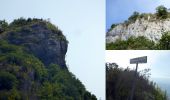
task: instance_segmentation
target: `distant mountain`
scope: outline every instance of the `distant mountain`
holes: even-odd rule
[[[97,100],[96,96],[87,91],[84,86],[68,69],[66,65],[65,59],[66,51],[67,53],[68,42],[66,38],[63,34],[61,30],[60,30],[53,24],[46,20],[34,18],[33,19],[29,18],[28,19],[20,18],[15,20],[11,23],[8,23],[4,20],[0,21],[0,100]]]

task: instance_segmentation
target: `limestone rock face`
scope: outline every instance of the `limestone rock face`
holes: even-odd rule
[[[164,32],[170,31],[170,19],[158,20],[149,20],[148,18],[148,20],[141,18],[143,19],[138,19],[133,23],[128,24],[128,25],[124,23],[120,24],[119,24],[108,32],[106,34],[106,42],[108,43],[115,42],[117,39],[126,40],[130,37],[132,36],[136,37],[140,36],[144,36],[149,39],[155,42],[157,42],[161,37]]]
[[[68,40],[62,39],[66,37],[61,33],[63,32],[59,31],[55,31],[48,29],[45,23],[36,23],[31,25],[22,27],[20,29],[13,31],[7,32],[5,36],[4,36],[0,38],[5,38],[9,43],[17,45],[21,45],[25,47],[26,47],[27,51],[31,53],[37,57],[46,65],[48,65],[52,63],[57,64],[62,67],[66,67],[65,58],[65,57],[67,50],[68,45],[67,41]]]

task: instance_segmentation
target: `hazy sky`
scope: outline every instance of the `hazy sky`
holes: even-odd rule
[[[105,50],[106,58],[106,62],[113,62],[117,63],[120,67],[127,68],[128,65],[130,67],[128,68],[134,69],[136,66],[136,64],[131,64],[129,63],[131,58],[134,58],[143,56],[147,56],[147,60],[148,59],[146,64],[140,64],[138,65],[139,67],[138,71],[140,71],[146,68],[150,68],[151,70],[151,78],[154,78],[165,79],[169,81],[170,81],[170,51],[162,50],[163,51],[153,50],[118,50],[120,51],[116,50],[107,50],[106,52]]]
[[[53,23],[59,27],[63,32],[66,36],[69,42],[69,46],[66,58],[67,62],[67,66],[68,65],[71,72],[76,75],[76,77],[80,79],[87,89],[87,90],[91,92],[97,96],[97,98],[101,98],[103,100],[105,99],[105,69],[104,60],[105,62],[104,55],[104,46],[105,42],[104,40],[105,34],[104,36],[105,28],[105,0],[1,0],[0,3],[0,10],[1,14],[0,19],[5,19],[10,22],[15,18],[24,17],[26,18],[31,17],[41,18],[46,19],[50,18],[52,23]]]
[[[106,29],[109,29],[112,24],[115,23],[119,23],[124,21],[128,19],[130,15],[132,15],[133,12],[136,11],[143,13],[149,13],[147,12],[151,13],[155,12],[155,8],[160,5],[164,5],[165,7],[170,8],[170,0],[106,0]]]

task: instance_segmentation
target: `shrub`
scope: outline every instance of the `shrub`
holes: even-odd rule
[[[12,26],[16,26],[14,27],[22,26],[27,24],[27,20],[25,18],[21,17],[22,18],[16,19],[9,25]]]
[[[158,18],[164,19],[168,17],[168,13],[167,8],[162,5],[161,5],[157,7],[156,10],[156,14]]]
[[[4,20],[0,20],[0,33],[1,33],[7,30],[8,26],[8,23]]]
[[[107,63],[106,66],[106,99],[109,100],[128,100],[132,89],[132,83],[134,79],[134,75],[135,71],[128,68],[124,69],[119,67],[116,63]],[[166,93],[161,90],[161,89],[154,85],[152,81],[149,80],[149,75],[150,75],[149,71],[151,70],[147,69],[146,69],[142,71],[144,72],[137,73],[136,76],[136,85],[135,89],[134,96],[133,100],[167,100],[166,97],[167,99]]]
[[[118,40],[113,43],[110,43],[106,44],[106,49],[109,50],[115,49],[116,50],[134,49],[144,50],[149,49],[155,49],[155,43],[152,41],[151,41],[145,37],[144,36],[141,36],[137,37],[131,37],[127,39],[129,40],[124,41],[126,40]]]
[[[117,25],[116,24],[112,24],[111,27],[111,29],[115,28]]]
[[[169,50],[170,48],[170,32],[166,32],[162,35],[161,39],[160,39],[158,44],[157,47],[159,49]]]
[[[139,12],[135,12],[137,11],[133,12],[133,14],[127,19],[131,22],[135,22],[138,17],[140,16]]]
[[[18,82],[15,76],[12,74],[8,72],[0,72],[0,90],[5,90],[3,89],[8,90],[9,90],[16,87],[18,83]]]

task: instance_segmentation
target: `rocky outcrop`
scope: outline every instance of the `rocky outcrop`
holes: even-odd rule
[[[97,100],[96,96],[92,94],[86,90],[84,85],[70,72],[66,65],[65,61],[65,57],[67,50],[68,42],[66,38],[58,28],[47,20],[32,18],[25,19],[23,18],[19,18],[8,24],[3,28],[1,28],[5,31],[0,32],[0,100],[47,100]]]
[[[17,29],[15,29],[11,31],[6,32],[5,35],[1,36],[1,38],[5,39],[11,44],[20,45],[26,47],[27,51],[37,57],[47,66],[52,63],[57,64],[62,67],[65,68],[66,68],[65,57],[67,50],[67,39],[66,41],[65,37],[60,30],[55,30],[55,31],[48,28],[47,23],[43,22],[38,22],[30,25],[26,25]]]
[[[151,20],[148,16],[148,19],[143,19],[145,18],[138,19],[133,23],[126,24],[126,23],[119,24],[108,32],[106,34],[106,42],[108,43],[115,42],[117,39],[126,40],[130,37],[132,36],[136,37],[140,36],[144,36],[149,39],[155,42],[157,42],[161,37],[164,32],[170,31],[170,19],[158,20],[159,19],[153,20]]]

